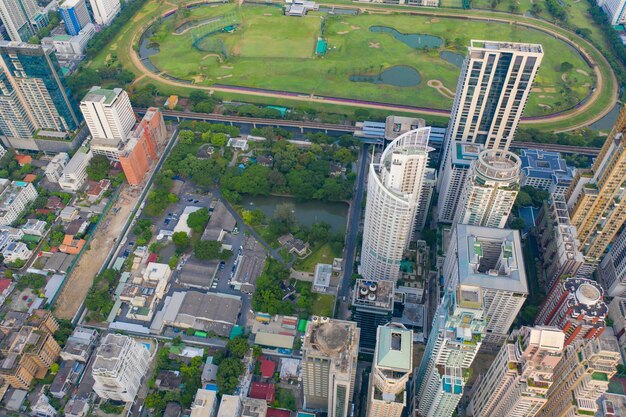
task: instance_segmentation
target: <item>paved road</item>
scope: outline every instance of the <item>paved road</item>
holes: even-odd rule
[[[344,266],[343,277],[338,291],[339,303],[338,318],[346,318],[350,302],[349,298],[350,290],[350,284],[353,271],[358,233],[360,228],[361,210],[366,179],[366,173],[369,157],[367,145],[362,145],[357,162],[357,176],[355,181],[356,185],[355,195],[350,207],[346,237],[344,252]],[[347,297],[344,303],[342,297]]]

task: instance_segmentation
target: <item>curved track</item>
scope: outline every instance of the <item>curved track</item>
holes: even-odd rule
[[[443,11],[386,9],[366,7],[360,10],[375,13],[404,13],[415,15],[515,24],[541,31],[566,43],[577,50],[590,66],[596,75],[597,82],[591,94],[573,108],[562,112],[544,116],[522,119],[523,125],[545,125],[584,115],[589,115],[581,122],[577,122],[557,131],[570,131],[584,127],[600,119],[610,112],[618,98],[618,82],[607,60],[593,45],[574,34],[558,27],[550,28],[551,24],[534,18],[525,18],[521,21],[477,13],[470,16]],[[448,117],[450,112],[446,110],[344,98],[321,96],[305,93],[269,90],[259,88],[224,85],[201,86],[173,78],[165,73],[156,74],[146,67],[139,56],[135,46],[143,32],[161,16],[157,16],[145,24],[136,28],[129,46],[129,53],[132,63],[141,74],[142,78],[147,77],[168,85],[188,88],[191,87],[202,90],[292,100],[306,102],[324,103],[347,106],[444,117]],[[609,84],[612,100],[600,111],[590,113],[589,111]],[[581,45],[593,50],[610,72],[611,82],[607,83],[596,61]],[[344,5],[323,4],[327,6],[347,7]],[[565,32],[569,37],[560,33]]]

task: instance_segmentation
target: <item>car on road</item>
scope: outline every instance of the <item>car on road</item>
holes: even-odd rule
[[[164,224],[166,225],[170,225],[169,224],[171,221],[172,220],[168,218],[164,220]]]
[[[187,201],[187,202],[191,202],[194,200],[192,198],[188,198]]]
[[[199,200],[193,200],[194,205],[195,204],[199,203]]]
[[[220,262],[218,270],[219,269],[220,271],[225,269],[225,262],[221,261],[223,262]]]
[[[129,241],[128,246],[134,246],[134,243],[136,242],[130,242]]]

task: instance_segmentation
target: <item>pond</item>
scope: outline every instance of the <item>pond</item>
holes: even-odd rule
[[[588,126],[592,130],[610,130],[616,122],[622,107],[621,103],[617,103],[610,112],[602,118]]]
[[[442,59],[459,68],[461,68],[463,64],[465,57],[463,54],[449,51],[442,51],[438,54]]]
[[[290,197],[276,196],[244,196],[239,204],[247,210],[260,209],[267,217],[273,217],[276,206],[284,203],[288,203],[294,205],[294,215],[299,224],[307,226],[323,221],[330,224],[332,233],[345,232],[348,213],[348,204],[339,202],[328,202],[316,201],[298,202],[294,199]]]
[[[421,79],[419,72],[412,67],[401,65],[400,66],[396,66],[386,69],[377,75],[352,75],[349,79],[354,82],[364,82],[376,84],[385,84],[400,87],[409,87],[418,85],[420,83]]]
[[[400,32],[393,28],[384,26],[373,26],[368,29],[372,32],[378,32],[389,33],[396,39],[415,49],[432,48],[440,48],[443,44],[443,39],[436,36],[425,34],[405,34]]]

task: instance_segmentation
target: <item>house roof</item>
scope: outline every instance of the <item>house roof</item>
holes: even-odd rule
[[[15,157],[16,160],[20,166],[27,165],[25,164],[30,164],[32,161],[32,157],[28,155],[22,154],[16,154]]]
[[[0,293],[4,292],[10,285],[12,281],[12,280],[5,278],[1,279],[0,280]]]
[[[266,357],[260,358],[260,368],[262,377],[266,378],[270,378],[274,375],[276,368],[276,363]]]
[[[37,177],[36,175],[32,174],[28,174],[24,176],[23,181],[28,182],[30,183],[35,181]]]
[[[409,372],[411,369],[413,351],[412,350],[413,343],[412,336],[412,331],[398,327],[386,326],[382,326],[378,328],[379,335],[378,339],[379,341],[377,357],[377,365],[382,367],[395,369]]]
[[[291,411],[283,409],[268,408],[267,410],[266,417],[291,417]]]
[[[275,388],[274,384],[257,382],[253,382],[251,385],[248,397],[252,398],[265,400],[269,402],[273,402],[275,398]]]

